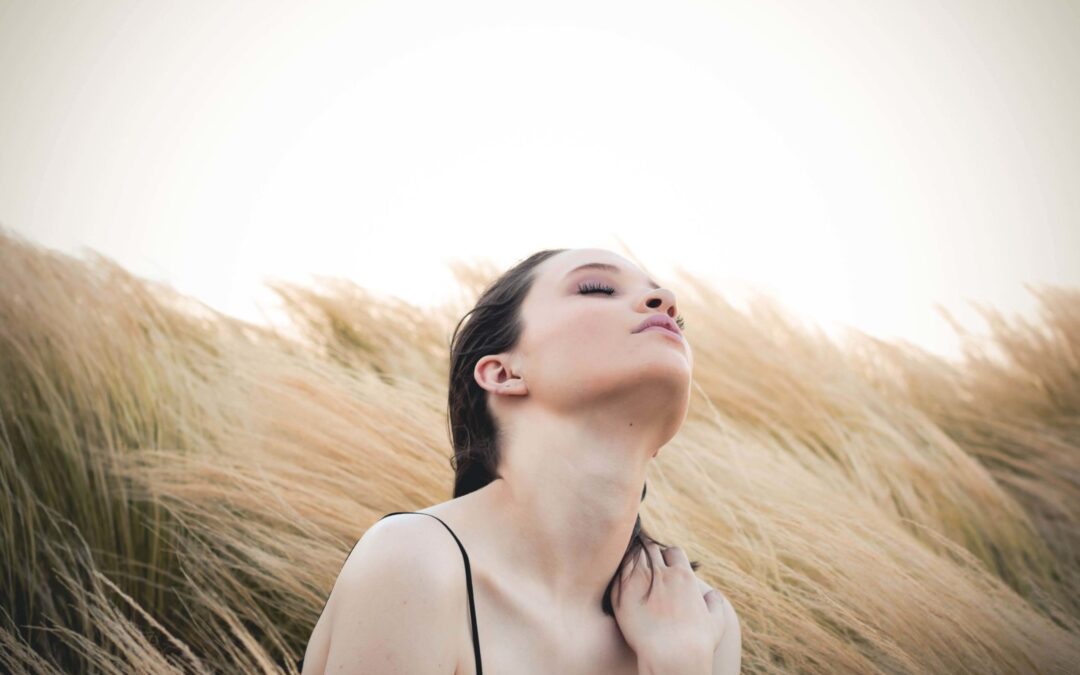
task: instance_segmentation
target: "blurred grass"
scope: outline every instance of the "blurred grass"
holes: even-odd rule
[[[291,324],[270,328],[247,325],[131,274],[101,256],[74,260],[3,231],[0,253],[0,671],[38,673],[293,672],[346,553],[383,512],[422,508],[450,497],[452,474],[445,422],[445,378],[450,330],[495,270],[483,264],[456,263],[460,302],[425,311],[332,278],[309,288],[273,284]],[[725,592],[742,618],[744,672],[865,673],[1074,673],[1080,654],[1080,290],[1054,287],[1030,288],[1043,310],[1036,325],[981,308],[992,335],[984,341],[964,333],[964,358],[959,363],[852,331],[838,342],[795,320],[767,296],[739,311],[701,280],[681,272],[675,281],[695,358],[694,396],[685,426],[653,464],[642,518],[662,540],[676,542],[704,564],[698,573]]]

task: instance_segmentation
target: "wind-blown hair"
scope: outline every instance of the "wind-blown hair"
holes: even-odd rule
[[[477,361],[486,355],[512,351],[522,334],[521,306],[535,279],[535,268],[546,259],[568,249],[544,249],[525,258],[488,285],[472,308],[459,321],[451,338],[448,398],[448,425],[454,453],[451,464],[455,472],[453,496],[458,497],[479,489],[501,476],[498,471],[500,431],[488,407],[486,392],[475,380],[473,374]],[[647,541],[655,541],[662,549],[666,547],[642,529],[640,514],[623,557],[608,584],[602,599],[602,609],[609,617],[614,615],[611,599],[612,587],[624,565],[633,560],[636,565],[637,555]],[[700,563],[691,560],[692,569],[697,570]],[[647,488],[644,484],[641,499],[645,498]]]

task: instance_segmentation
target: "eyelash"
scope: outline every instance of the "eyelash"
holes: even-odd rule
[[[593,284],[586,282],[579,285],[579,294],[589,294],[598,292],[602,292],[611,295],[614,293],[615,288],[602,284]],[[681,331],[685,328],[685,322],[681,315],[679,315],[674,319]]]

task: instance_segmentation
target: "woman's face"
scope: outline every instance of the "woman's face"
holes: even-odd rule
[[[604,249],[571,249],[550,257],[536,268],[534,282],[522,306],[523,332],[509,362],[518,368],[510,374],[520,376],[534,401],[566,413],[603,402],[646,404],[653,414],[659,413],[658,405],[667,408],[668,417],[681,425],[688,406],[693,359],[690,343],[658,328],[634,332],[645,319],[665,316],[673,320],[679,315],[674,293],[666,288],[654,288],[647,275],[627,259]],[[611,269],[581,266],[593,263],[609,265]]]

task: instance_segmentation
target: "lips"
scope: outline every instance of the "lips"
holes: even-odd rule
[[[638,325],[632,333],[640,332],[651,326],[657,326],[669,330],[677,335],[681,336],[681,331],[673,320],[668,315],[658,314],[647,318]]]

